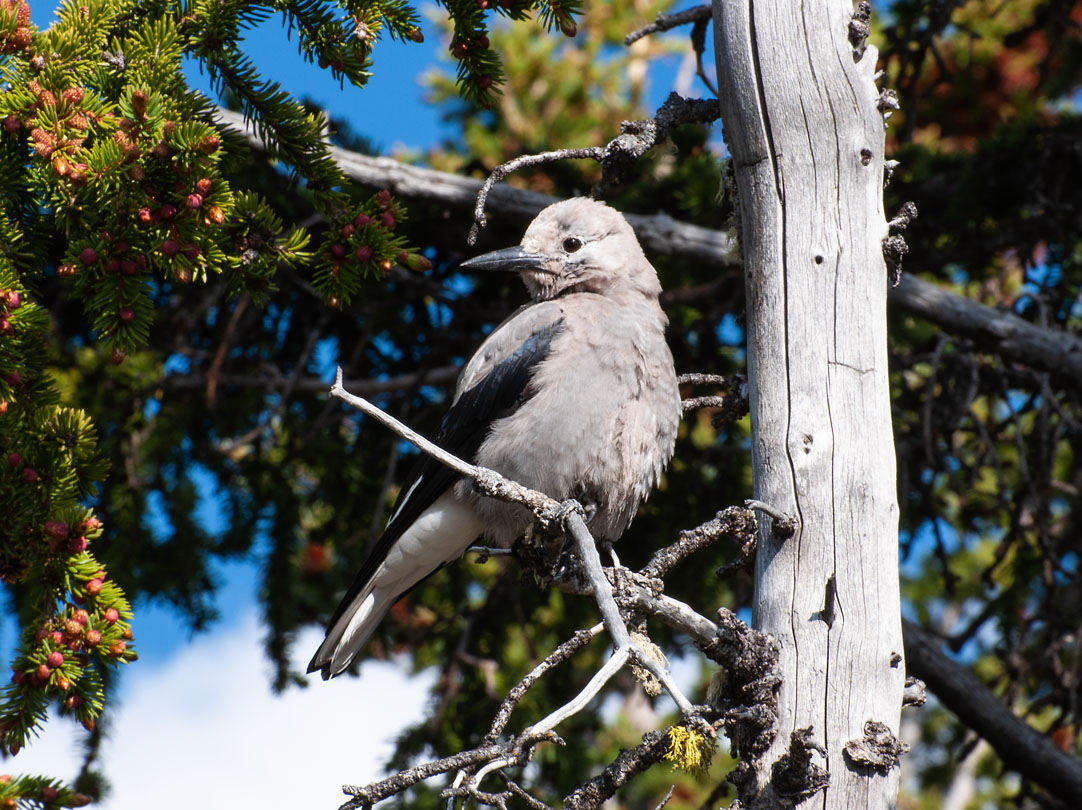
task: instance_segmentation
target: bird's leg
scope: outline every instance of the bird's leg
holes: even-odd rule
[[[614,572],[618,571],[621,567],[620,561],[615,551],[615,544],[611,541],[603,541],[601,544],[602,549],[608,554],[611,560]]]

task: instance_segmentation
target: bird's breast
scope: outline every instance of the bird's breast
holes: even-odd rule
[[[618,307],[595,306],[584,312],[565,305],[565,324],[548,357],[537,366],[522,398],[512,412],[494,422],[476,457],[476,462],[561,501],[573,496],[597,509],[590,528],[599,539],[615,539],[623,532],[671,457],[680,415],[680,401],[671,354],[664,339],[664,320],[655,304],[655,310],[631,314]],[[490,539],[508,544],[523,532],[530,518],[526,510],[484,499],[477,505],[498,528]]]

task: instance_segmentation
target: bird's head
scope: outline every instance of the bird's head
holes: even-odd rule
[[[662,290],[655,271],[646,258],[630,226],[621,214],[603,203],[586,198],[573,198],[546,207],[530,224],[519,246],[487,253],[464,262],[461,266],[467,268],[517,271],[534,300],[549,300],[570,292],[589,292],[606,295],[632,291],[655,299]]]

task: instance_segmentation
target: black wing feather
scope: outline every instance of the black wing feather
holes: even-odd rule
[[[521,400],[533,371],[548,355],[554,338],[562,326],[562,319],[547,325],[533,334],[505,359],[494,366],[482,380],[459,396],[445,417],[435,443],[460,458],[471,461],[484,440],[493,421],[512,412]],[[331,628],[378,569],[392,546],[415,520],[426,510],[454,483],[459,474],[423,452],[402,483],[401,491],[407,500],[397,508],[386,528],[361,568],[328,624]]]

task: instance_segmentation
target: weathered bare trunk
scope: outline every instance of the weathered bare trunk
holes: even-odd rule
[[[891,747],[898,732],[904,680],[898,586],[896,472],[890,414],[886,342],[887,273],[880,243],[887,233],[882,201],[884,132],[873,75],[877,55],[872,47],[856,62],[847,34],[853,6],[844,0],[753,2],[746,0],[714,0],[714,14],[719,87],[725,136],[733,157],[739,196],[747,291],[755,497],[797,517],[797,533],[786,540],[762,532],[757,556],[754,626],[775,636],[782,651],[778,737],[755,767],[755,779],[742,789],[744,804],[779,805],[802,798],[799,784],[772,781],[772,764],[788,752],[792,731],[811,728],[810,741],[823,746],[830,783],[808,806],[885,808],[895,806],[899,771]],[[865,741],[871,720],[884,725],[864,749],[846,744]]]

